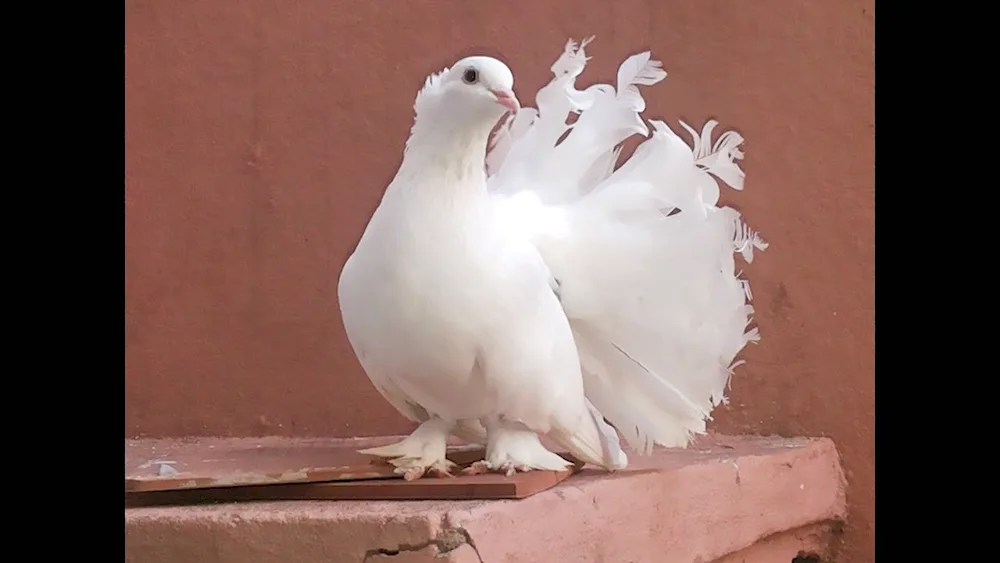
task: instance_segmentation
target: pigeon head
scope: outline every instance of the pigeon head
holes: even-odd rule
[[[422,113],[425,109],[438,114],[447,114],[466,121],[471,120],[494,123],[506,112],[515,112],[521,107],[513,91],[514,78],[510,69],[502,62],[494,58],[482,56],[472,56],[460,60],[451,67],[428,78],[424,88],[418,96],[416,104],[417,114]]]

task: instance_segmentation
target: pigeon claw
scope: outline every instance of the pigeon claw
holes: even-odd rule
[[[487,473],[491,470],[488,464],[485,460],[475,462],[468,467],[462,470],[462,474],[467,475],[478,475]]]
[[[412,467],[404,469],[402,468],[397,469],[397,472],[402,472],[403,479],[406,481],[413,481],[422,477],[425,473],[424,468],[418,467]]]
[[[394,473],[402,476],[405,481],[412,481],[423,477],[454,478],[452,471],[458,465],[446,459],[438,460],[432,460],[408,458],[399,458],[388,461],[395,467]]]
[[[501,473],[508,477],[512,477],[518,472],[527,472],[533,470],[529,465],[508,461],[498,465],[494,465],[485,460],[481,460],[474,463],[461,471],[466,475],[476,475],[488,473]]]
[[[507,462],[500,466],[500,471],[504,472],[507,477],[512,477],[518,472],[527,472],[532,471],[531,467],[523,464],[519,464],[512,462]]]

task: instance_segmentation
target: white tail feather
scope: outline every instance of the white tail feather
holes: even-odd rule
[[[723,401],[736,356],[746,343],[759,339],[757,328],[748,329],[752,314],[750,284],[735,273],[735,253],[751,262],[754,249],[764,250],[768,245],[744,223],[736,210],[718,206],[719,185],[713,176],[735,189],[743,189],[744,173],[740,168],[742,136],[730,130],[711,142],[716,120],[709,121],[700,132],[681,122],[693,139],[690,147],[663,122],[651,121],[653,135],[639,114],[646,108],[638,87],[656,84],[668,75],[646,52],[629,57],[619,68],[616,87],[602,83],[580,91],[574,86],[588,59],[583,51],[589,40],[578,45],[571,40],[552,70],[555,78],[535,97],[539,109],[524,108],[496,132],[488,159],[489,187],[509,227],[531,236],[560,285],[560,297],[574,331],[584,372],[586,392],[595,418],[606,417],[635,449],[648,453],[654,444],[684,447],[694,434],[702,433],[714,407]],[[619,169],[615,170],[623,140],[636,133],[648,137]],[[599,421],[604,447],[612,444]],[[580,114],[572,125],[565,124],[570,113]]]
[[[566,448],[580,460],[589,463],[611,470],[624,469],[627,465],[627,456],[621,449],[619,438],[614,428],[605,422],[603,414],[588,400],[588,418],[580,424],[569,427],[554,426],[547,435],[559,445]]]
[[[645,102],[638,90],[637,85],[651,86],[664,79],[668,74],[662,70],[660,61],[650,61],[651,52],[645,52],[632,56],[621,64],[617,76],[617,90],[619,98],[633,102],[631,108],[636,112],[640,113],[645,110]]]

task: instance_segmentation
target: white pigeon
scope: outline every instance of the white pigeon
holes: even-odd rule
[[[489,57],[471,56],[428,78],[416,98],[414,122],[401,165],[342,272],[338,289],[342,316],[349,341],[373,385],[403,415],[420,426],[400,443],[362,451],[389,460],[407,480],[428,475],[450,475],[455,466],[445,457],[449,435],[486,445],[486,458],[467,471],[566,470],[571,463],[545,448],[538,435],[544,435],[579,459],[612,471],[628,465],[615,427],[638,453],[649,453],[654,445],[682,447],[704,429],[711,412],[722,400],[737,354],[758,332],[748,329],[751,313],[749,285],[735,273],[734,253],[751,262],[753,249],[767,247],[732,208],[718,207],[719,186],[709,173],[742,190],[741,135],[727,131],[712,145],[713,120],[700,133],[681,123],[693,136],[693,150],[662,122],[652,121],[653,134],[616,170],[622,142],[632,135],[649,136],[638,86],[656,84],[667,75],[647,51],[628,58],[618,70],[617,88],[602,83],[580,91],[574,86],[586,63],[586,42],[570,42],[551,69],[555,78],[536,95],[537,109],[521,107],[513,92],[513,75],[504,63]],[[490,134],[505,113],[510,114],[489,145]]]

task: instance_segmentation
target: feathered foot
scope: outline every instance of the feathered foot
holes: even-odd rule
[[[568,470],[573,465],[558,455],[546,449],[541,443],[537,434],[519,424],[497,424],[489,426],[489,433],[486,458],[473,464],[461,472],[467,476],[492,472],[502,473],[509,477],[518,472],[525,472],[535,470],[562,471]]]
[[[454,424],[438,418],[433,418],[423,423],[412,433],[400,442],[384,446],[358,450],[363,454],[377,457],[394,466],[394,473],[402,475],[405,480],[410,481],[426,476],[439,477],[453,477],[452,471],[457,465],[446,458],[448,436]]]
[[[424,458],[419,459],[405,458],[398,458],[389,462],[395,466],[394,472],[403,476],[404,480],[409,481],[415,480],[425,476],[441,478],[454,478],[452,471],[457,465],[447,459],[439,460],[432,460]]]
[[[509,477],[514,476],[518,471],[523,472],[527,472],[534,469],[526,464],[520,464],[509,461],[496,466],[485,460],[481,460],[474,463],[461,471],[466,475],[477,475],[492,472],[502,473]]]

